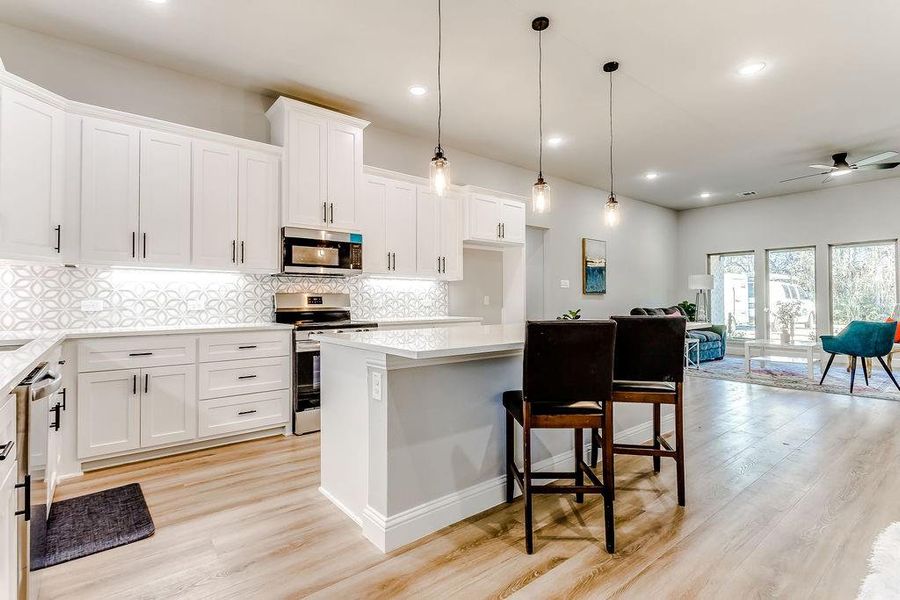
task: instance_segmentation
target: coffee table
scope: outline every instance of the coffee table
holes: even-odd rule
[[[751,373],[751,365],[753,361],[768,362],[781,362],[807,364],[807,377],[815,382],[815,363],[818,363],[821,370],[821,346],[816,342],[797,342],[790,344],[785,344],[778,341],[764,340],[753,340],[745,343],[744,352],[744,364],[746,373]]]

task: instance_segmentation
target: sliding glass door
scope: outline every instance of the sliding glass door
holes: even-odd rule
[[[787,343],[803,342],[816,340],[816,321],[815,248],[811,247],[793,248],[767,250],[767,319],[769,339]]]
[[[753,252],[734,253],[712,254],[708,255],[708,269],[714,280],[714,285],[711,295],[711,318],[713,323],[726,325],[728,337],[753,340],[756,336],[755,327],[755,287],[754,283],[755,259]]]
[[[882,241],[830,246],[831,327],[833,332],[837,333],[853,320],[866,320],[881,321],[889,317],[898,301],[897,290],[897,240],[886,240]]]

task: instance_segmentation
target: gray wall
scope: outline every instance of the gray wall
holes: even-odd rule
[[[501,252],[476,249],[464,249],[464,280],[448,283],[449,309],[451,315],[458,315],[482,317],[484,324],[496,324],[501,322],[503,286],[502,282],[503,256]],[[489,298],[489,305],[484,304],[485,295]]]

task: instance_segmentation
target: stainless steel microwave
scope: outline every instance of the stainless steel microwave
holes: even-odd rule
[[[282,273],[290,275],[305,275],[338,276],[358,275],[362,273],[362,234],[333,232],[320,230],[284,227],[282,231]]]

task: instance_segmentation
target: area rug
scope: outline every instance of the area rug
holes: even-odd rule
[[[772,361],[767,362],[763,368],[761,362],[754,362],[751,374],[745,372],[743,357],[727,356],[721,360],[701,363],[700,369],[686,369],[685,373],[690,376],[718,379],[765,385],[790,389],[842,394],[849,394],[850,382],[850,375],[846,370],[846,365],[833,364],[822,386],[817,384],[822,372],[816,367],[817,378],[815,382],[807,378],[807,365]],[[869,377],[869,385],[865,384],[861,366],[858,368],[853,395],[900,401],[900,394],[881,366],[876,362]],[[900,377],[896,372],[894,377]]]
[[[875,541],[869,561],[869,575],[864,579],[856,600],[892,600],[900,598],[900,522],[895,522],[879,534]]]
[[[124,545],[149,537],[156,531],[139,483],[128,485],[52,503],[49,518],[45,519],[46,505],[33,506],[36,518],[32,518],[31,539],[31,570],[34,571]]]

